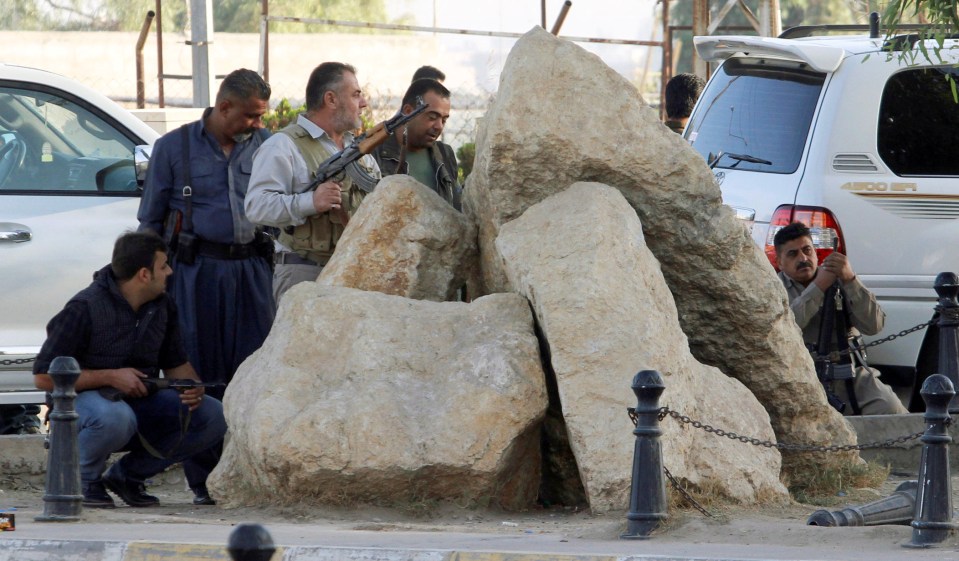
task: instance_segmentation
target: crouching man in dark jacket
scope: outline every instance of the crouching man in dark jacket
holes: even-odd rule
[[[408,174],[435,191],[457,210],[461,210],[461,187],[458,182],[458,167],[452,147],[438,140],[450,115],[450,92],[442,83],[432,79],[414,80],[403,97],[401,112],[407,114],[416,109],[420,97],[429,107],[374,150],[373,154],[383,176],[398,174]]]
[[[111,508],[115,506],[107,488],[131,506],[145,507],[159,504],[159,499],[145,493],[144,481],[174,464],[210,448],[223,438],[227,429],[220,401],[204,396],[204,388],[196,387],[179,392],[170,388],[149,393],[141,378],[156,377],[161,369],[167,378],[200,380],[186,356],[180,336],[175,305],[166,293],[166,280],[172,273],[164,240],[152,232],[123,234],[116,242],[111,263],[96,273],[92,284],[72,298],[47,326],[47,336],[34,365],[36,387],[52,392],[53,382],[47,372],[54,357],[74,357],[82,370],[76,382],[80,468],[84,507]],[[124,449],[130,450],[104,473],[109,455]],[[115,401],[100,393],[100,388],[113,388],[126,397]]]

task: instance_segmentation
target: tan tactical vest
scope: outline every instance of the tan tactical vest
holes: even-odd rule
[[[321,265],[325,265],[332,254],[338,241],[346,225],[336,213],[330,211],[309,217],[305,223],[295,227],[290,234],[285,228],[280,233],[278,241],[302,257],[309,259]],[[307,169],[313,170],[310,177],[315,178],[315,173],[321,163],[332,155],[321,142],[312,138],[308,131],[294,122],[278,132],[289,136],[305,160]],[[352,217],[367,193],[354,186],[350,177],[346,176],[340,182],[343,200],[343,207]]]

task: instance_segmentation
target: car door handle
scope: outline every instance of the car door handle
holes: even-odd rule
[[[12,223],[0,223],[0,243],[20,243],[27,242],[32,240],[32,232],[29,227],[20,224]]]

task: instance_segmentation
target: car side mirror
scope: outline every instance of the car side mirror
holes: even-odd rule
[[[148,168],[149,161],[152,154],[152,145],[139,145],[134,148],[134,165],[138,187],[142,189],[144,185]]]

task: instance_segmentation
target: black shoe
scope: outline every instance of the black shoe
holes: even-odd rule
[[[154,506],[159,504],[159,498],[145,493],[145,485],[141,482],[121,477],[116,474],[116,467],[114,466],[103,475],[102,480],[103,484],[112,492],[121,498],[126,504],[136,507],[145,507]]]
[[[194,495],[193,504],[198,506],[207,505],[216,505],[216,501],[210,496],[208,491],[206,487],[201,487],[193,488]]]
[[[116,507],[114,501],[107,492],[102,481],[96,481],[84,485],[82,505],[87,508],[99,508],[112,509]]]

